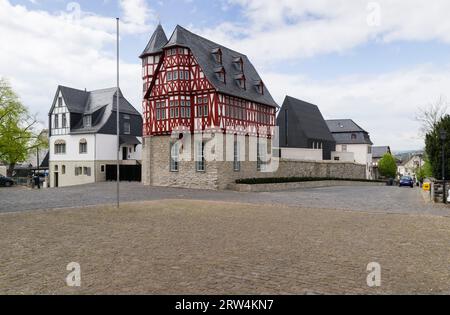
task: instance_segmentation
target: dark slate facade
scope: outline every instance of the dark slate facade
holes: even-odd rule
[[[299,148],[312,149],[314,143],[320,143],[323,150],[323,160],[331,160],[331,152],[335,151],[336,147],[336,143],[318,107],[315,105],[287,96],[277,118],[277,124],[279,127],[280,148]]]

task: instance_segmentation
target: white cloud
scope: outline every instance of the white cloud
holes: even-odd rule
[[[260,62],[274,62],[289,59],[295,59],[329,53],[341,53],[374,39],[387,43],[396,40],[437,40],[450,44],[450,19],[446,18],[450,10],[450,2],[446,0],[423,1],[419,0],[378,0],[380,22],[379,26],[371,26],[368,22],[368,18],[376,14],[375,9],[367,5],[372,1],[362,0],[228,0],[230,5],[239,6],[244,14],[245,20],[231,24],[227,22],[216,27],[199,31],[208,37],[217,38],[222,42],[255,57]]]
[[[23,102],[34,112],[38,113],[41,120],[46,124],[47,114],[58,84],[89,90],[115,86],[115,19],[84,12],[77,13],[75,7],[68,11],[55,14],[37,10],[29,10],[23,6],[10,4],[8,0],[0,0],[0,32],[2,39],[2,43],[0,51],[0,77],[7,77],[21,97]],[[127,97],[137,109],[141,109],[141,94],[140,65],[121,61],[121,67],[122,89]],[[140,17],[136,22],[126,18],[122,24],[122,31],[130,33],[143,31],[140,27],[149,19]],[[125,15],[131,13],[130,8]]]
[[[273,73],[267,73],[265,77],[266,82],[277,102],[281,104],[286,94],[318,105],[326,119],[336,119],[349,118],[353,119],[370,133],[372,138],[376,145],[391,145],[393,150],[422,148],[424,144],[419,134],[420,124],[414,120],[419,107],[429,104],[441,95],[445,96],[447,92],[446,87],[450,86],[449,65],[439,69],[429,65],[421,65],[410,70],[367,76],[357,75],[347,76],[331,81],[314,81],[306,77]]]

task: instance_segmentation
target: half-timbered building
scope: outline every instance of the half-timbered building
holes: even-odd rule
[[[141,56],[142,61],[144,130],[143,163],[143,183],[150,185],[224,189],[236,179],[248,177],[258,177],[258,172],[264,172],[264,164],[271,156],[271,143],[278,107],[259,74],[246,56],[195,34],[180,26],[176,27],[169,40],[160,24],[155,31]],[[215,156],[208,159],[208,154]]]

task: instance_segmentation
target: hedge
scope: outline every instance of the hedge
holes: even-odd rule
[[[301,182],[324,181],[342,181],[361,182],[380,183],[384,183],[387,181],[377,180],[353,179],[331,178],[326,178],[304,177],[290,177],[288,178],[256,178],[244,179],[236,180],[236,184],[246,184],[251,185],[266,184],[289,183]]]

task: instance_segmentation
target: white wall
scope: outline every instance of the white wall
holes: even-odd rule
[[[284,159],[294,160],[315,161],[322,161],[323,159],[323,150],[321,149],[314,149],[294,148],[281,148],[281,158]]]
[[[50,147],[50,161],[95,161],[95,135],[61,135],[59,136],[54,136],[50,137],[50,141],[49,145]],[[64,140],[66,143],[66,154],[55,154],[55,141],[59,140]],[[87,143],[87,154],[79,154],[79,144],[81,139],[86,139]]]
[[[355,154],[352,152],[332,152],[331,155],[331,160],[337,160],[334,158],[339,158],[339,161],[342,162],[348,162],[355,163]]]
[[[355,163],[360,164],[366,165],[366,169],[367,177],[368,179],[372,178],[373,174],[372,173],[372,154],[368,153],[371,146],[372,145],[364,144],[349,144],[348,143],[346,152],[350,152],[354,154],[354,159]],[[343,152],[343,150],[342,145],[337,145],[336,147],[336,151],[339,152]]]
[[[7,167],[5,166],[0,166],[0,175],[6,176],[7,171]]]
[[[115,135],[111,135],[97,134],[96,136],[97,150],[96,161],[107,161],[116,160],[117,156],[117,150],[116,152],[117,144],[117,139]],[[120,149],[120,158],[122,161],[122,147],[126,146],[131,149],[131,153],[129,151],[129,160],[142,160],[142,144],[136,146],[136,152],[134,152],[134,145],[122,145]],[[142,142],[142,137],[137,139]]]

